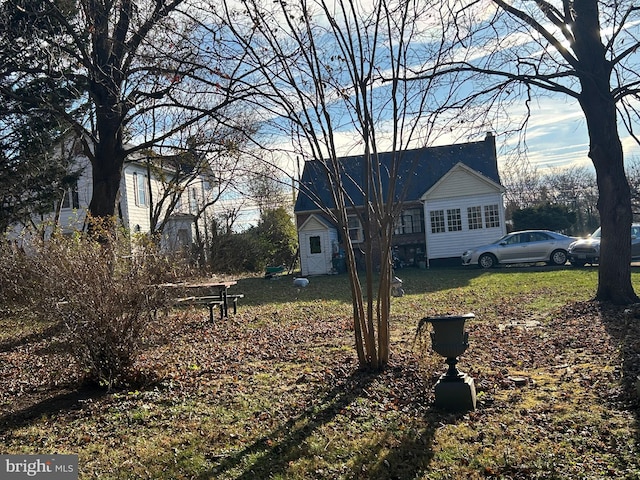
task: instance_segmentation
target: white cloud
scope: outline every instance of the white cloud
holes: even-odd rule
[[[523,138],[528,148],[528,160],[540,169],[559,168],[574,165],[591,165],[588,155],[589,147],[589,139],[584,115],[577,103],[566,96],[559,95],[554,98],[550,96],[536,97],[531,105],[531,115]],[[522,45],[531,42],[531,34],[515,31],[499,44],[489,43],[469,48],[458,53],[469,61],[487,56],[507,43],[511,46]],[[355,127],[352,131],[342,131],[335,134],[335,139],[340,155],[352,155],[361,153],[362,149]],[[621,128],[620,133],[627,158],[640,155],[640,149],[632,138],[627,136],[625,131]],[[459,141],[460,135],[456,131],[440,135],[429,145],[454,143]],[[513,106],[511,111],[513,119],[522,118],[526,108],[524,101]],[[493,2],[484,1],[475,5],[479,10],[478,22],[485,15],[489,15],[494,11],[485,7]],[[363,11],[371,8],[371,0],[366,0],[358,4]],[[514,148],[519,139],[515,136],[504,146]],[[430,20],[425,18],[422,30],[427,32],[431,26]],[[382,149],[390,149],[391,143],[382,141],[378,146]],[[500,137],[504,130],[498,126],[493,132]],[[513,124],[505,124],[505,128],[513,128]],[[288,139],[282,139],[282,145],[288,143]],[[482,135],[480,131],[478,141]]]

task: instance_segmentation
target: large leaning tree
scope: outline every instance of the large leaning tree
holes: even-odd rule
[[[638,104],[640,88],[640,7],[635,1],[560,0],[478,0],[469,2],[452,3],[451,38],[457,46],[458,56],[446,67],[454,73],[467,72],[474,82],[473,95],[486,101],[499,101],[523,94],[529,103],[536,95],[549,94],[575,99],[584,114],[590,142],[588,154],[595,168],[599,193],[598,209],[600,214],[602,233],[597,300],[626,304],[638,301],[631,283],[630,261],[631,257],[630,228],[632,217],[630,190],[625,173],[623,149],[618,128],[624,126],[637,138],[632,130],[638,126]]]
[[[234,73],[218,47],[216,26],[199,1],[181,0],[7,0],[0,5],[0,24],[3,32],[0,71],[10,73],[0,85],[0,97],[22,104],[25,109],[64,121],[84,143],[84,152],[91,161],[93,176],[93,194],[88,211],[95,217],[115,217],[123,165],[132,154],[152,148],[161,155],[167,148],[171,152],[185,144],[184,139],[207,135],[213,122],[242,118],[230,108],[235,95],[232,79]],[[53,89],[62,89],[68,92],[66,96],[79,99],[73,103],[56,101],[56,96],[47,95]],[[36,78],[44,87],[39,90],[23,88]]]
[[[431,4],[423,0],[356,2],[345,0],[303,0],[268,2],[256,0],[226,1],[226,21],[230,34],[241,46],[249,69],[256,73],[249,80],[256,86],[256,110],[262,114],[264,131],[293,140],[291,155],[315,164],[318,174],[330,190],[331,203],[323,203],[314,191],[301,184],[300,193],[316,199],[316,206],[338,226],[345,249],[353,303],[355,346],[361,368],[377,370],[388,364],[390,352],[390,285],[393,275],[391,254],[393,233],[401,205],[402,192],[397,191],[395,180],[402,170],[404,149],[427,144],[431,126],[428,113],[432,91],[428,81],[409,83],[401,81],[407,65],[428,53],[425,45],[440,45],[440,29],[428,30],[427,25],[433,21]],[[363,249],[365,276],[359,276],[355,249],[349,234],[348,214],[358,215],[364,234],[364,241],[357,247]],[[340,158],[347,152],[362,159],[362,180],[355,195],[346,186],[354,181],[348,177]],[[386,168],[379,160],[382,152],[391,152],[393,159]]]

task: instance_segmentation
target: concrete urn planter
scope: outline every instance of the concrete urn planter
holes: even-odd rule
[[[435,316],[423,318],[420,322],[419,329],[425,323],[431,323],[433,330],[430,334],[432,342],[432,349],[437,353],[445,357],[448,368],[435,385],[435,406],[444,410],[457,411],[474,410],[476,406],[476,397],[474,380],[466,374],[459,372],[456,366],[458,357],[468,349],[468,332],[464,331],[465,322],[476,317],[472,312],[464,315],[457,315]]]

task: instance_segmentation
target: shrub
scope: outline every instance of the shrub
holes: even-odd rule
[[[266,264],[266,251],[267,247],[263,241],[250,230],[242,233],[227,234],[217,236],[213,239],[212,246],[212,267],[215,271],[228,273],[249,272],[257,272],[264,271]]]
[[[284,208],[280,208],[272,210],[268,210],[262,213],[259,223],[255,230],[255,234],[262,240],[267,247],[266,255],[266,262],[270,265],[290,265],[296,253],[298,244],[297,233],[296,227],[291,217]]]
[[[0,242],[0,303],[3,314],[8,315],[12,314],[17,307],[23,307],[25,303],[22,288],[25,282],[24,278],[25,272],[24,266],[25,260],[25,252],[14,243]]]
[[[562,232],[567,232],[576,221],[576,213],[564,205],[556,205],[547,203],[532,207],[520,209],[513,212],[512,218],[515,230],[544,229],[552,230]]]
[[[162,290],[151,286],[162,281],[167,259],[154,255],[138,254],[134,256],[129,255],[128,240],[99,242],[85,236],[70,237],[57,236],[46,242],[30,245],[27,250],[15,254],[8,270],[3,268],[0,277],[0,284],[10,286],[6,295],[19,298],[41,317],[60,323],[65,327],[67,343],[80,368],[84,371],[87,380],[94,381],[108,388],[129,383],[137,377],[133,367],[136,357],[140,352],[154,311],[164,303]],[[9,280],[9,275],[14,275],[14,281]]]
[[[212,240],[211,249],[212,267],[215,271],[231,273],[244,272],[263,272],[268,265],[290,265],[294,259],[297,249],[297,230],[290,216],[284,208],[272,209],[262,213],[259,224],[241,233],[233,233],[226,231],[217,232]]]

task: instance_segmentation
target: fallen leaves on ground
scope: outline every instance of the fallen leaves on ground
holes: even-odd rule
[[[600,475],[636,472],[634,443],[623,433],[623,422],[633,421],[638,405],[636,388],[640,371],[640,313],[590,302],[571,303],[542,318],[533,318],[516,304],[504,302],[467,325],[471,344],[458,366],[476,379],[478,410],[463,415],[433,410],[433,385],[445,369],[444,360],[408,341],[397,343],[386,371],[377,374],[358,370],[352,346],[351,319],[308,307],[298,318],[276,311],[266,312],[244,308],[237,316],[210,324],[202,310],[175,311],[157,317],[135,366],[148,382],[111,392],[79,387],[80,373],[65,349],[59,328],[42,329],[42,334],[6,341],[0,345],[0,437],[7,452],[79,452],[85,469],[107,479],[127,475],[140,478],[154,478],[150,471],[186,472],[184,478],[249,478],[250,473],[287,475],[293,478],[424,478],[438,478],[439,468],[445,469],[446,458],[480,478],[543,478],[572,475],[587,467]],[[396,320],[394,328],[410,339],[415,323]],[[157,460],[159,454],[172,457]]]

